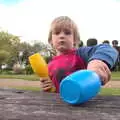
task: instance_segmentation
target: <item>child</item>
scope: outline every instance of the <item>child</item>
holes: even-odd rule
[[[48,65],[49,73],[49,77],[51,78],[40,78],[42,90],[44,91],[48,91],[53,87],[55,87],[57,93],[58,91],[59,93],[59,87],[61,80],[70,74],[78,70],[83,69],[87,69],[95,71],[100,77],[102,81],[101,81],[103,85],[107,83],[110,79],[111,74],[110,70],[114,65],[116,61],[118,53],[117,52],[114,48],[107,44],[96,45],[92,47],[81,47],[77,49],[75,47],[79,41],[79,37],[78,30],[76,25],[69,17],[65,16],[61,16],[57,18],[52,22],[50,30],[49,35],[48,41],[51,45],[56,51],[56,55]]]

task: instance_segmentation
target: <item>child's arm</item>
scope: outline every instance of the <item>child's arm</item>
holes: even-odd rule
[[[99,45],[98,45],[90,47],[82,47],[78,49],[77,54],[81,56],[87,64],[88,63],[90,62],[90,61],[95,59],[100,60],[107,64],[107,65],[110,69],[114,66],[118,56],[118,52],[113,47],[108,44],[101,44]]]
[[[94,71],[101,77],[102,83],[103,85],[107,83],[110,79],[111,75],[110,69],[114,66],[118,56],[118,53],[114,48],[107,44],[103,44],[99,45],[91,47],[83,47],[78,50],[78,54],[83,58],[88,65],[87,64],[87,69],[93,70]]]

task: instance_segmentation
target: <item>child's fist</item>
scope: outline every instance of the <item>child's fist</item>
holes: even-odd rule
[[[55,87],[53,85],[52,81],[47,77],[45,78],[40,78],[40,85],[43,91],[46,91],[55,92],[51,90],[54,88],[55,89]]]
[[[110,80],[111,76],[111,72],[107,65],[102,61],[100,60],[93,60],[89,62],[87,68],[87,69],[95,71],[100,77],[102,81],[102,85],[104,85]]]

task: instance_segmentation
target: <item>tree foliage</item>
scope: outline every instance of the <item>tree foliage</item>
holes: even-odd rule
[[[32,45],[26,42],[20,42],[20,38],[18,36],[14,35],[11,34],[7,32],[1,31],[0,34],[0,65],[5,64],[9,65],[7,66],[11,68],[12,68],[14,64],[18,63],[21,64],[29,65],[28,57],[33,54],[37,52],[41,53],[46,58],[50,57],[54,55],[53,49],[51,49],[49,45],[45,44],[42,42],[36,42]],[[23,54],[20,54],[21,53]]]
[[[19,45],[20,41],[19,37],[11,34],[7,32],[1,31],[0,34],[0,57],[1,61],[0,59],[0,64],[7,63],[5,62],[9,61],[9,59],[13,56],[15,56],[16,52],[15,48],[16,50],[18,43]]]

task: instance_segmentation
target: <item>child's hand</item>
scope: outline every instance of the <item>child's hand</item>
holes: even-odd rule
[[[43,91],[48,91],[52,88],[54,87],[52,81],[48,78],[40,78],[40,85]]]
[[[104,85],[110,80],[111,76],[111,72],[107,65],[102,61],[100,60],[93,60],[89,62],[87,68],[87,69],[95,71],[100,77],[102,81],[102,85]]]

